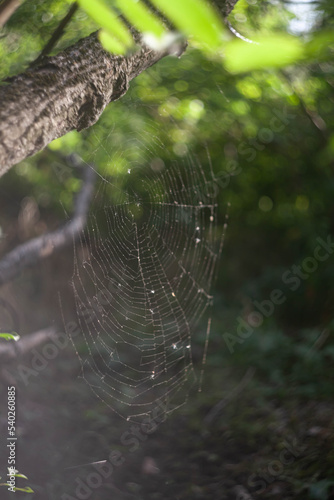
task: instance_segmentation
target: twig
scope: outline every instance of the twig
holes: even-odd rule
[[[93,192],[96,175],[96,173],[91,165],[86,165],[83,170],[83,181],[81,189],[75,200],[72,219],[62,227],[52,232],[44,234],[19,246],[6,255],[0,262],[0,286],[7,282],[12,280],[17,276],[25,269],[34,265],[53,254],[57,251],[71,243],[78,237],[85,226],[89,207]],[[75,160],[72,159],[72,165]]]
[[[18,0],[3,0],[0,4],[0,27],[3,27],[5,24],[20,5],[22,1]]]
[[[30,64],[30,67],[34,66],[40,63],[43,57],[48,55],[61,37],[67,24],[69,23],[78,8],[78,5],[75,1],[71,6],[67,14],[62,20],[52,35],[50,39],[41,52],[37,59]]]
[[[28,335],[26,335],[16,342],[9,341],[5,343],[6,342],[1,342],[0,347],[0,357],[1,363],[8,362],[15,359],[19,356],[24,355],[32,349],[49,340],[57,336],[57,331],[55,327],[48,327],[50,328],[43,329]]]
[[[226,24],[231,32],[233,33],[233,35],[242,40],[248,43],[253,44],[259,45],[259,43],[250,39],[247,38],[239,33],[231,24],[229,20],[226,20]]]
[[[255,368],[249,367],[247,371],[243,378],[238,385],[231,390],[231,392],[215,405],[208,413],[204,419],[205,424],[211,424],[212,422],[227,404],[242,391],[246,387],[253,377],[255,373]]]
[[[297,97],[301,109],[305,115],[310,121],[326,144],[328,140],[328,133],[327,126],[325,122],[321,116],[315,111],[310,110],[306,104],[302,96],[296,89],[287,73],[281,69],[280,73],[285,82],[288,84],[295,97]]]
[[[321,0],[310,0],[306,1],[300,0],[302,1],[294,0],[280,0],[284,3],[293,5],[297,4],[298,5],[305,5],[316,4],[320,4],[321,2]]]

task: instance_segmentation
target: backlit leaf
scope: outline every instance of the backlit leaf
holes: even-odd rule
[[[198,42],[202,43],[210,48],[219,48],[221,44],[224,27],[222,21],[219,16],[209,4],[203,0],[151,0],[154,5],[158,8],[183,32],[188,35],[192,35]]]
[[[100,41],[104,48],[110,52],[121,55],[123,55],[127,52],[127,48],[120,42],[116,39],[108,32],[102,29],[99,33],[99,37]]]
[[[255,70],[270,67],[283,67],[296,62],[304,57],[304,51],[302,42],[296,38],[286,35],[272,35],[257,39],[257,43],[246,43],[242,40],[236,39],[228,43],[225,48],[225,64],[228,71],[235,73]]]
[[[131,47],[133,44],[133,40],[130,32],[114,11],[110,8],[101,0],[77,0],[80,5],[95,22],[114,36],[114,37],[119,39],[119,41],[127,47]]]
[[[157,37],[161,37],[165,32],[165,31],[161,22],[148,8],[143,2],[136,0],[115,0],[115,4],[122,12],[132,25],[142,32],[148,32],[153,34]]]

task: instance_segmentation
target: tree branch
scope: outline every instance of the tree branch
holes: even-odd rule
[[[43,62],[35,68],[13,78],[10,85],[0,87],[0,176],[4,174],[11,166],[42,149],[53,140],[75,129],[79,131],[92,125],[97,121],[107,104],[120,98],[128,90],[129,82],[139,74],[167,54],[168,52],[156,52],[144,46],[140,51],[127,57],[113,55],[105,51],[100,44],[96,32],[56,56],[44,58]]]
[[[60,23],[52,35],[50,39],[43,49],[40,54],[37,58],[30,66],[31,67],[36,66],[42,61],[43,57],[47,56],[51,51],[63,34],[64,30],[66,26],[70,21],[75,13],[78,9],[78,5],[75,1],[71,6],[66,16],[62,19]]]
[[[57,331],[55,327],[48,327],[48,328],[41,330],[25,336],[21,338],[16,342],[11,341],[6,343],[2,342],[0,345],[0,356],[1,364],[8,362],[18,357],[27,353],[32,349],[39,346],[41,344],[56,337],[57,335]]]
[[[0,262],[0,286],[13,279],[25,269],[34,265],[58,250],[73,242],[80,234],[86,224],[88,211],[93,192],[96,175],[94,169],[88,165],[83,169],[83,182],[82,187],[75,201],[74,211],[72,219],[62,227],[52,232],[33,239],[17,247],[5,256]]]
[[[104,50],[98,40],[96,32],[57,55],[52,57],[44,57],[41,64],[11,79],[9,84],[0,86],[0,177],[13,165],[44,148],[48,143],[72,130],[80,131],[91,126],[97,121],[104,109],[110,102],[118,99],[126,93],[130,81],[162,58],[171,54],[171,48],[158,52],[142,44],[139,51],[126,57],[112,55]],[[237,0],[215,0],[225,16],[230,12]]]
[[[8,20],[19,6],[20,6],[21,2],[20,0],[3,0],[0,4],[0,27],[3,27]]]

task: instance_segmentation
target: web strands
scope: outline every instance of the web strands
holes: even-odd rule
[[[217,205],[208,194],[212,181],[197,162],[190,160],[181,164],[176,162],[160,173],[152,172],[130,184],[122,203],[113,204],[109,201],[91,215],[88,229],[75,249],[75,266],[72,283],[81,335],[73,339],[82,369],[82,375],[96,395],[113,410],[129,420],[152,415],[162,401],[165,413],[185,403],[190,388],[196,379],[193,366],[191,336],[202,315],[212,303],[210,292],[220,250],[216,227]]]

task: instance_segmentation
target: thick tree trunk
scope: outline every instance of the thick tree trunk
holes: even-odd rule
[[[48,143],[74,129],[79,131],[90,126],[96,122],[107,104],[119,98],[126,93],[130,80],[167,54],[156,52],[146,47],[129,57],[115,56],[105,51],[100,44],[96,32],[56,56],[47,58],[38,66],[14,78],[9,85],[0,87],[0,176],[4,174],[12,165],[44,148]]]
[[[157,52],[144,46],[137,52],[127,57],[113,55],[105,51],[100,44],[96,32],[57,55],[52,57],[47,57],[36,67],[12,79],[10,83],[0,86],[0,177],[13,165],[44,148],[48,143],[72,130],[81,130],[95,124],[107,104],[119,98],[126,93],[130,81],[153,64],[170,53],[170,49],[163,52]],[[232,9],[237,0],[216,0],[224,16]]]

